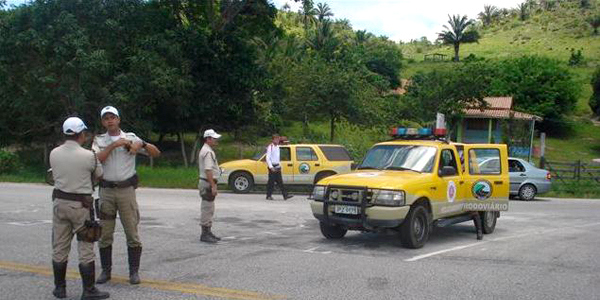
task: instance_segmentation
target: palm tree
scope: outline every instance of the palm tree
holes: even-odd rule
[[[522,3],[517,5],[517,11],[519,15],[519,17],[521,21],[525,21],[527,19],[529,12],[529,5],[528,7],[527,3]]]
[[[307,32],[310,25],[314,23],[315,23],[315,15],[317,14],[317,10],[314,8],[313,1],[311,0],[302,0],[302,9],[299,13],[302,17],[302,18],[304,25],[305,32]]]
[[[484,11],[479,13],[479,17],[482,21],[484,25],[484,26],[488,26],[498,17],[499,13],[498,9],[496,6],[490,5],[484,5]]]
[[[327,3],[318,3],[317,6],[316,13],[317,11],[318,20],[321,21],[326,18],[334,15]]]
[[[468,19],[466,15],[461,17],[460,15],[454,15],[452,16],[448,15],[449,18],[448,23],[451,27],[444,25],[445,30],[438,34],[438,40],[442,41],[445,44],[450,44],[454,46],[454,53],[455,51],[454,61],[457,62],[459,61],[459,49],[461,43],[467,43],[478,42],[479,37],[479,33],[473,28],[474,20]]]
[[[356,44],[360,45],[363,44],[373,37],[373,34],[364,30],[357,30],[355,34],[355,40]]]

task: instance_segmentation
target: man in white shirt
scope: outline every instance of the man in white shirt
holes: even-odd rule
[[[212,233],[212,227],[215,210],[215,199],[218,194],[217,187],[217,179],[221,176],[221,171],[213,148],[218,145],[218,141],[221,136],[212,129],[209,129],[204,132],[204,144],[199,153],[198,163],[199,165],[199,181],[198,185],[202,201],[201,204],[201,214],[200,223],[202,230],[200,241],[210,243],[215,243],[221,239]]]
[[[268,165],[269,173],[267,188],[266,200],[273,200],[272,196],[274,185],[276,182],[282,192],[285,201],[286,200],[294,196],[288,194],[283,183],[281,171],[282,169],[280,163],[280,151],[279,146],[281,139],[279,135],[275,134],[272,137],[272,143],[267,146],[266,157],[266,161]]]

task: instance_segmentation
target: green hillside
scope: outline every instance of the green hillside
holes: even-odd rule
[[[567,66],[572,50],[581,50],[583,61],[577,66],[568,67],[574,74],[581,91],[572,120],[574,125],[571,133],[565,137],[549,137],[548,142],[547,155],[549,159],[572,161],[578,159],[588,161],[594,158],[600,158],[600,128],[590,121],[594,117],[588,104],[592,91],[590,82],[593,72],[600,64],[600,35],[594,35],[593,29],[587,20],[593,15],[598,14],[600,7],[599,3],[593,3],[589,9],[581,9],[578,1],[564,1],[551,10],[533,9],[526,20],[521,21],[518,15],[508,15],[486,27],[478,23],[478,30],[482,35],[478,43],[461,44],[460,51],[461,61],[468,57],[488,59],[500,59],[530,55],[546,56],[562,61]],[[424,62],[424,55],[438,53],[445,54],[450,59],[454,54],[452,46],[434,45],[423,40],[402,45],[403,53],[408,61],[402,75],[406,79],[418,72],[457,66],[455,62]]]

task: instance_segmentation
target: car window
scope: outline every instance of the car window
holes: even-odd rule
[[[500,153],[499,149],[469,149],[469,174],[496,175],[501,174]]]
[[[517,160],[509,160],[509,172],[525,172],[526,170],[524,166]]]
[[[320,150],[322,151],[328,161],[351,161],[352,159],[349,153],[346,148],[337,146],[319,146]]]
[[[291,151],[289,147],[280,147],[280,161],[291,161]]]
[[[453,167],[458,172],[457,164],[456,159],[454,154],[451,150],[447,149],[443,149],[441,153],[440,161],[439,166],[439,171],[441,172],[442,168],[448,166]]]
[[[317,161],[318,157],[315,152],[311,147],[297,147],[296,150],[296,157],[297,161]]]

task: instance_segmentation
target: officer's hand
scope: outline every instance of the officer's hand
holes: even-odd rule
[[[218,193],[217,189],[217,185],[215,184],[213,185],[211,185],[211,190],[213,197],[216,197]]]
[[[123,138],[120,138],[120,139],[114,142],[113,144],[115,147],[119,147],[123,146],[130,145],[131,141],[127,139]]]
[[[135,155],[139,149],[141,149],[143,144],[139,142],[133,142],[130,147],[129,152],[131,155]]]

